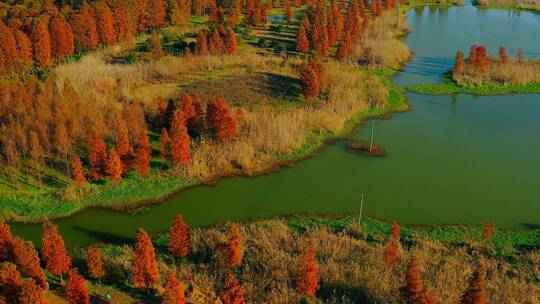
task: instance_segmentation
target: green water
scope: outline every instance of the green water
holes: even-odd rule
[[[207,225],[220,222],[307,212],[330,214],[359,211],[359,193],[366,193],[364,214],[409,224],[480,223],[490,220],[507,227],[537,227],[540,223],[540,99],[538,95],[520,95],[488,97],[461,95],[436,97],[406,94],[412,106],[412,111],[395,115],[389,120],[377,120],[375,127],[375,140],[389,151],[389,157],[382,159],[366,158],[346,150],[346,142],[339,142],[329,146],[319,155],[273,174],[252,178],[237,177],[223,180],[213,187],[203,186],[184,191],[162,204],[150,207],[144,212],[134,215],[99,209],[90,209],[70,218],[56,221],[68,245],[85,245],[91,242],[117,242],[130,241],[139,226],[153,232],[166,230],[175,214],[181,212],[190,225]],[[523,46],[527,57],[540,57],[540,15],[524,12],[478,9],[470,6],[446,8],[415,8],[408,13],[408,21],[413,31],[405,40],[417,55],[395,79],[400,86],[436,82],[452,65],[456,49],[467,50],[472,43],[483,43],[494,56],[501,44],[512,54]],[[13,232],[38,243],[42,233],[41,225],[13,225]],[[370,130],[366,126],[354,135],[354,139],[368,139]]]

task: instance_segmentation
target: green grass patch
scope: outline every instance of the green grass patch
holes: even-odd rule
[[[453,225],[427,225],[411,227],[401,226],[401,241],[404,246],[409,246],[420,239],[429,239],[439,241],[445,245],[457,247],[482,248],[486,249],[489,254],[511,260],[514,255],[524,250],[531,250],[540,248],[540,232],[536,230],[523,230],[495,229],[492,240],[486,240],[483,235],[483,226]],[[301,233],[313,228],[326,228],[335,233],[354,233],[370,243],[384,242],[388,240],[392,224],[369,217],[363,217],[359,226],[358,217],[350,215],[335,218],[299,216],[288,220],[287,225],[296,232]]]

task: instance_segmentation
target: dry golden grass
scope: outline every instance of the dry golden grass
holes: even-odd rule
[[[378,77],[367,78],[357,68],[329,60],[324,64],[327,76],[327,91],[325,100],[310,102],[302,102],[298,69],[302,61],[298,58],[283,58],[278,56],[257,54],[250,48],[246,48],[238,55],[218,57],[208,56],[190,58],[166,57],[159,61],[134,63],[128,65],[108,63],[102,53],[96,53],[85,57],[78,62],[59,66],[56,70],[60,87],[63,79],[68,79],[83,97],[89,100],[103,101],[112,106],[122,106],[122,100],[140,101],[148,113],[155,113],[159,101],[177,97],[183,92],[200,92],[203,96],[224,95],[235,106],[244,109],[239,139],[224,145],[206,137],[192,146],[192,163],[181,173],[183,177],[205,180],[224,175],[242,173],[251,175],[272,165],[277,156],[297,151],[312,132],[338,131],[350,117],[373,106],[384,105],[387,94]]]
[[[507,65],[503,65],[499,61],[492,59],[491,62],[484,71],[479,71],[474,66],[468,65],[465,68],[464,72],[456,75],[454,75],[454,80],[460,84],[477,85],[484,83],[497,83],[506,85],[517,84],[523,84],[540,83],[540,60],[525,60],[521,62],[514,60],[510,61]]]
[[[409,31],[408,27],[403,16],[400,17],[400,21],[399,28],[396,24],[396,16],[395,12],[386,12],[383,16],[379,18],[371,19],[373,23],[371,24],[369,30],[364,34],[360,43],[353,48],[352,58],[356,61],[362,64],[384,68],[397,68],[409,58],[410,52],[406,44],[402,41],[395,38]]]
[[[382,259],[384,246],[382,242],[369,243],[350,231],[335,233],[325,229],[313,229],[303,233],[294,232],[283,220],[267,220],[239,226],[246,250],[242,265],[236,272],[246,292],[246,303],[299,303],[301,296],[296,292],[295,281],[301,248],[312,243],[316,249],[321,272],[321,288],[316,295],[324,303],[400,303],[399,290],[404,283],[406,265],[412,256],[416,256],[420,263],[423,282],[429,285],[438,303],[447,304],[459,303],[473,271],[479,263],[483,264],[487,272],[486,285],[487,303],[539,303],[540,286],[531,279],[540,274],[540,253],[536,251],[516,255],[511,266],[507,261],[485,255],[485,248],[475,248],[474,244],[462,247],[450,247],[433,240],[420,239],[401,251],[398,263],[390,268],[384,267]],[[222,263],[221,244],[227,239],[224,227],[194,228],[193,235],[194,247],[190,258],[174,262],[169,255],[158,254],[160,274],[175,269],[185,281],[188,274],[193,274],[196,287],[219,293],[225,275],[229,269]],[[106,254],[109,269],[116,269],[115,279],[121,281],[129,276],[129,263],[132,252],[129,246],[114,249],[115,255]]]

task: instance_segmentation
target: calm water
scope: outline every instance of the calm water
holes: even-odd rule
[[[207,225],[224,221],[293,214],[298,212],[321,213],[357,212],[359,205],[359,193],[366,193],[365,214],[409,224],[461,223],[480,223],[490,220],[507,227],[527,227],[540,224],[540,95],[511,95],[491,97],[477,97],[466,95],[442,96],[426,96],[407,94],[413,110],[395,115],[391,120],[378,120],[375,127],[376,141],[389,151],[389,157],[382,159],[371,159],[347,152],[345,141],[328,146],[320,155],[274,174],[253,178],[238,177],[222,180],[215,187],[202,186],[181,192],[166,203],[148,208],[146,212],[134,215],[99,209],[90,209],[71,218],[57,221],[68,245],[84,245],[95,241],[120,242],[133,237],[137,228],[142,227],[153,232],[166,230],[175,214],[182,213],[190,225]],[[408,21],[414,31],[405,40],[416,55],[395,81],[402,85],[436,82],[453,64],[453,56],[458,49],[467,50],[472,43],[480,43],[487,46],[491,54],[496,54],[498,47],[503,44],[512,55],[522,46],[529,57],[540,57],[540,15],[499,10],[487,10],[471,7],[453,8],[418,8],[408,12]],[[41,238],[41,225],[13,225],[14,232],[36,242]],[[364,126],[354,139],[369,139],[369,128]]]

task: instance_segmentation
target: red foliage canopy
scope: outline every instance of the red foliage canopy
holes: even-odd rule
[[[300,265],[298,274],[297,279],[297,288],[300,293],[307,296],[314,296],[316,292],[320,287],[319,282],[319,266],[316,259],[316,252],[314,246],[308,245],[304,250],[301,257]]]
[[[56,225],[50,222],[48,222],[44,224],[45,231],[42,240],[42,252],[46,265],[47,269],[53,274],[57,276],[61,276],[68,271],[72,261],[71,260],[65,247],[63,238],[59,233]]]
[[[244,297],[245,292],[240,285],[233,273],[229,273],[226,278],[221,297],[221,301],[225,304],[241,304],[245,302]]]
[[[90,246],[87,250],[87,266],[90,276],[95,279],[99,279],[103,277],[105,274],[105,269],[101,250],[98,248],[94,246]]]
[[[191,239],[189,227],[184,221],[182,216],[178,213],[172,223],[170,230],[170,244],[169,248],[170,252],[177,256],[181,257],[185,257],[189,252],[191,248]]]
[[[159,279],[158,267],[155,250],[149,235],[141,227],[137,233],[137,238],[135,248],[134,258],[132,264],[132,273],[133,283],[135,287],[148,289],[153,288]]]
[[[77,273],[77,268],[74,268],[69,271],[69,277],[66,284],[66,290],[67,298],[70,304],[90,304],[90,298],[86,288],[85,279]]]

